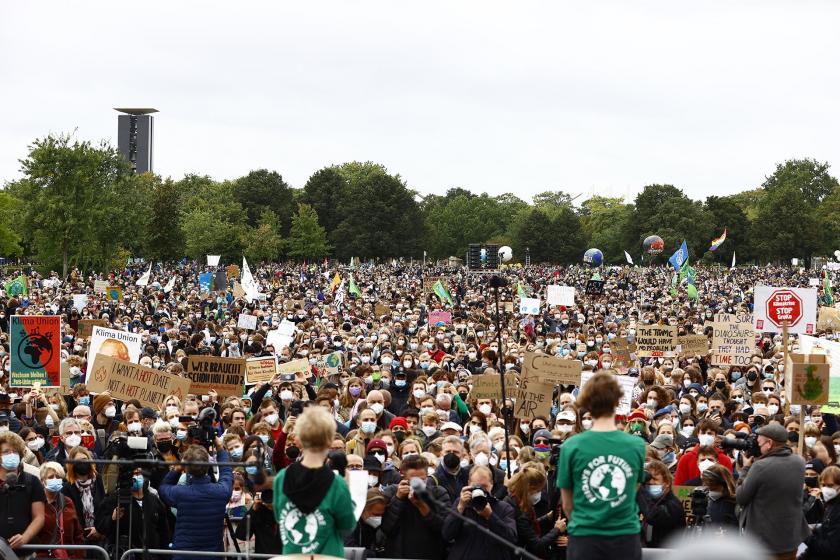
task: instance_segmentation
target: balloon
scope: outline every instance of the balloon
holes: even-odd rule
[[[499,259],[503,262],[509,262],[512,258],[512,251],[511,247],[507,246],[502,246],[499,250],[498,255],[499,253]]]
[[[651,235],[646,238],[643,243],[643,247],[645,252],[649,254],[654,255],[661,253],[664,249],[664,242],[662,238],[656,235]]]
[[[585,253],[583,259],[584,263],[588,264],[593,267],[597,267],[602,265],[603,261],[603,254],[599,249],[595,248],[589,248]]]

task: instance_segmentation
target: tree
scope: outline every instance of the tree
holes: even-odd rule
[[[670,185],[647,185],[635,200],[635,216],[631,223],[631,230],[635,239],[635,246],[640,247],[647,236],[655,234],[661,236],[665,242],[664,258],[666,258],[678,248],[684,239],[687,243],[692,261],[699,260],[708,249],[708,243],[712,238],[713,228],[709,216],[701,202],[690,200],[680,189]]]
[[[0,256],[7,257],[15,257],[23,255],[23,249],[21,245],[22,240],[16,229],[17,218],[23,210],[24,205],[23,201],[17,198],[8,192],[0,191]]]
[[[622,198],[613,198],[598,196],[594,196],[580,204],[581,225],[585,241],[585,246],[598,248],[603,252],[605,262],[615,264],[625,262],[624,250],[636,255],[639,249],[630,227],[633,220],[633,206],[623,203]]]
[[[442,197],[432,196],[426,198],[422,208],[426,230],[426,236],[423,247],[432,259],[443,258],[453,255],[464,255],[470,243],[486,243],[493,239],[504,235],[515,212],[510,206],[500,204],[499,200],[484,193],[479,196],[463,194],[463,189],[449,189],[453,196]]]
[[[782,164],[777,164],[775,172],[765,180],[763,187],[766,191],[770,192],[778,188],[789,186],[795,188],[806,201],[812,205],[818,204],[836,188],[838,181],[827,172],[830,167],[829,163],[822,163],[812,159],[804,159],[800,160],[789,160]]]
[[[755,252],[751,242],[751,226],[746,214],[732,197],[709,196],[706,200],[705,207],[711,218],[713,226],[713,238],[721,235],[726,228],[727,238],[725,244],[713,254],[713,260],[724,263],[731,262],[731,255],[734,250],[744,263],[754,258]]]
[[[831,194],[825,197],[816,209],[816,216],[818,220],[820,230],[823,232],[823,241],[821,249],[821,254],[833,256],[834,252],[840,248],[840,220],[837,219],[840,214],[840,187],[835,187]]]
[[[263,210],[268,208],[275,213],[281,224],[281,233],[286,234],[290,226],[291,215],[294,211],[292,190],[277,172],[260,169],[251,172],[247,175],[236,180],[236,186],[234,190],[235,198],[246,212],[248,226],[257,227]]]
[[[335,232],[343,218],[341,210],[343,204],[349,195],[349,185],[347,180],[337,167],[328,167],[315,172],[309,179],[303,189],[300,202],[309,206],[316,212],[320,223],[328,233]]]
[[[304,204],[299,204],[298,211],[292,218],[292,222],[288,244],[288,250],[289,256],[299,259],[319,259],[328,255],[331,249],[328,243],[325,229],[319,225],[318,215],[311,206]]]
[[[158,176],[153,186],[150,204],[150,216],[145,231],[146,248],[143,255],[149,260],[164,261],[175,261],[185,254],[184,248],[185,242],[183,232],[179,225],[183,195],[178,183],[169,178],[162,180]]]
[[[551,227],[555,237],[555,242],[553,246],[553,256],[552,261],[567,264],[578,262],[585,250],[585,241],[579,217],[569,205],[558,209],[551,221]]]
[[[525,255],[526,250],[530,251],[531,262],[535,263],[548,262],[555,262],[555,253],[553,249],[558,240],[554,231],[554,226],[550,217],[545,211],[535,208],[527,208],[519,212],[512,225],[511,237],[514,244],[513,248],[514,254]]]
[[[131,231],[113,227],[114,217],[131,210],[125,206],[132,177],[128,165],[119,152],[106,143],[94,146],[89,143],[72,140],[70,135],[48,136],[42,139],[36,139],[30,147],[28,156],[20,162],[24,180],[18,183],[20,192],[15,194],[26,202],[22,218],[24,230],[31,236],[31,245],[38,259],[48,267],[60,265],[65,278],[70,265],[78,265],[102,268],[111,252],[133,235]]]
[[[217,183],[209,180],[197,181],[193,177],[190,182],[197,185],[197,193],[188,200],[183,206],[180,222],[185,242],[185,252],[190,258],[197,259],[203,258],[207,254],[219,254],[230,259],[240,258],[242,251],[242,233],[247,229],[246,213],[234,196],[235,184],[230,182]]]
[[[248,229],[244,235],[243,242],[244,250],[246,257],[255,261],[263,261],[274,260],[278,258],[283,248],[283,241],[279,233],[281,227],[280,222],[275,213],[268,209],[264,209],[261,214],[257,227]]]
[[[544,191],[533,196],[532,198],[534,207],[543,211],[552,216],[559,212],[563,208],[573,208],[573,201],[571,196],[561,191]]]

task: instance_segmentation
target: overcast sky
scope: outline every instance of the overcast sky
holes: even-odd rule
[[[19,177],[19,162],[33,138],[76,129],[80,139],[116,141],[117,121],[113,106],[155,106],[155,172],[178,179],[186,173],[208,174],[217,179],[233,178],[262,167],[279,171],[293,187],[302,187],[312,173],[323,166],[355,160],[380,162],[422,193],[439,193],[456,186],[493,194],[512,192],[524,198],[547,189],[631,197],[647,183],[674,183],[696,199],[754,188],[785,158],[812,157],[837,165],[833,173],[840,176],[840,32],[840,1],[594,1],[585,2],[287,1],[220,2],[175,0],[138,2],[40,1],[0,3],[0,183]]]

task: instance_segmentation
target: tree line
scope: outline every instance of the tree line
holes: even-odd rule
[[[464,257],[469,243],[492,243],[512,246],[515,260],[524,260],[526,247],[533,262],[578,263],[588,246],[601,249],[608,264],[623,263],[625,249],[638,260],[645,237],[656,234],[666,241],[661,263],[686,239],[693,260],[728,263],[734,250],[740,262],[773,262],[831,254],[840,247],[840,184],[829,172],[829,164],[806,158],[779,163],[760,185],[729,196],[708,196],[704,202],[690,199],[677,185],[649,184],[632,201],[595,195],[576,206],[569,194],[550,190],[535,195],[530,203],[509,192],[495,197],[456,186],[441,195],[420,196],[398,175],[373,162],[353,162],[325,167],[315,172],[302,188],[292,188],[278,172],[260,168],[234,180],[219,181],[192,173],[179,180],[148,174],[134,175],[118,151],[107,143],[94,144],[65,135],[52,135],[33,141],[21,162],[22,179],[6,183],[0,197],[0,256],[33,258],[46,269],[68,271],[72,266],[98,270],[122,267],[130,256],[165,262],[219,253],[228,261],[245,256],[254,261],[286,259],[302,260],[365,258],[429,258]],[[727,228],[727,240],[718,252],[708,252],[710,241]]]

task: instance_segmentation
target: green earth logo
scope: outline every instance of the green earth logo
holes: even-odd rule
[[[17,352],[21,361],[27,368],[32,369],[42,368],[52,360],[52,355],[53,351],[51,341],[52,331],[42,335],[36,327],[33,332],[29,333],[19,342]]]
[[[589,478],[589,485],[596,497],[603,501],[612,501],[616,499],[624,493],[627,481],[626,477],[622,469],[616,466],[608,464],[603,464],[593,470]]]
[[[824,390],[823,384],[818,378],[813,375],[817,368],[815,365],[809,365],[805,367],[806,375],[806,380],[804,384],[799,386],[798,390],[803,399],[810,401],[818,399]]]

